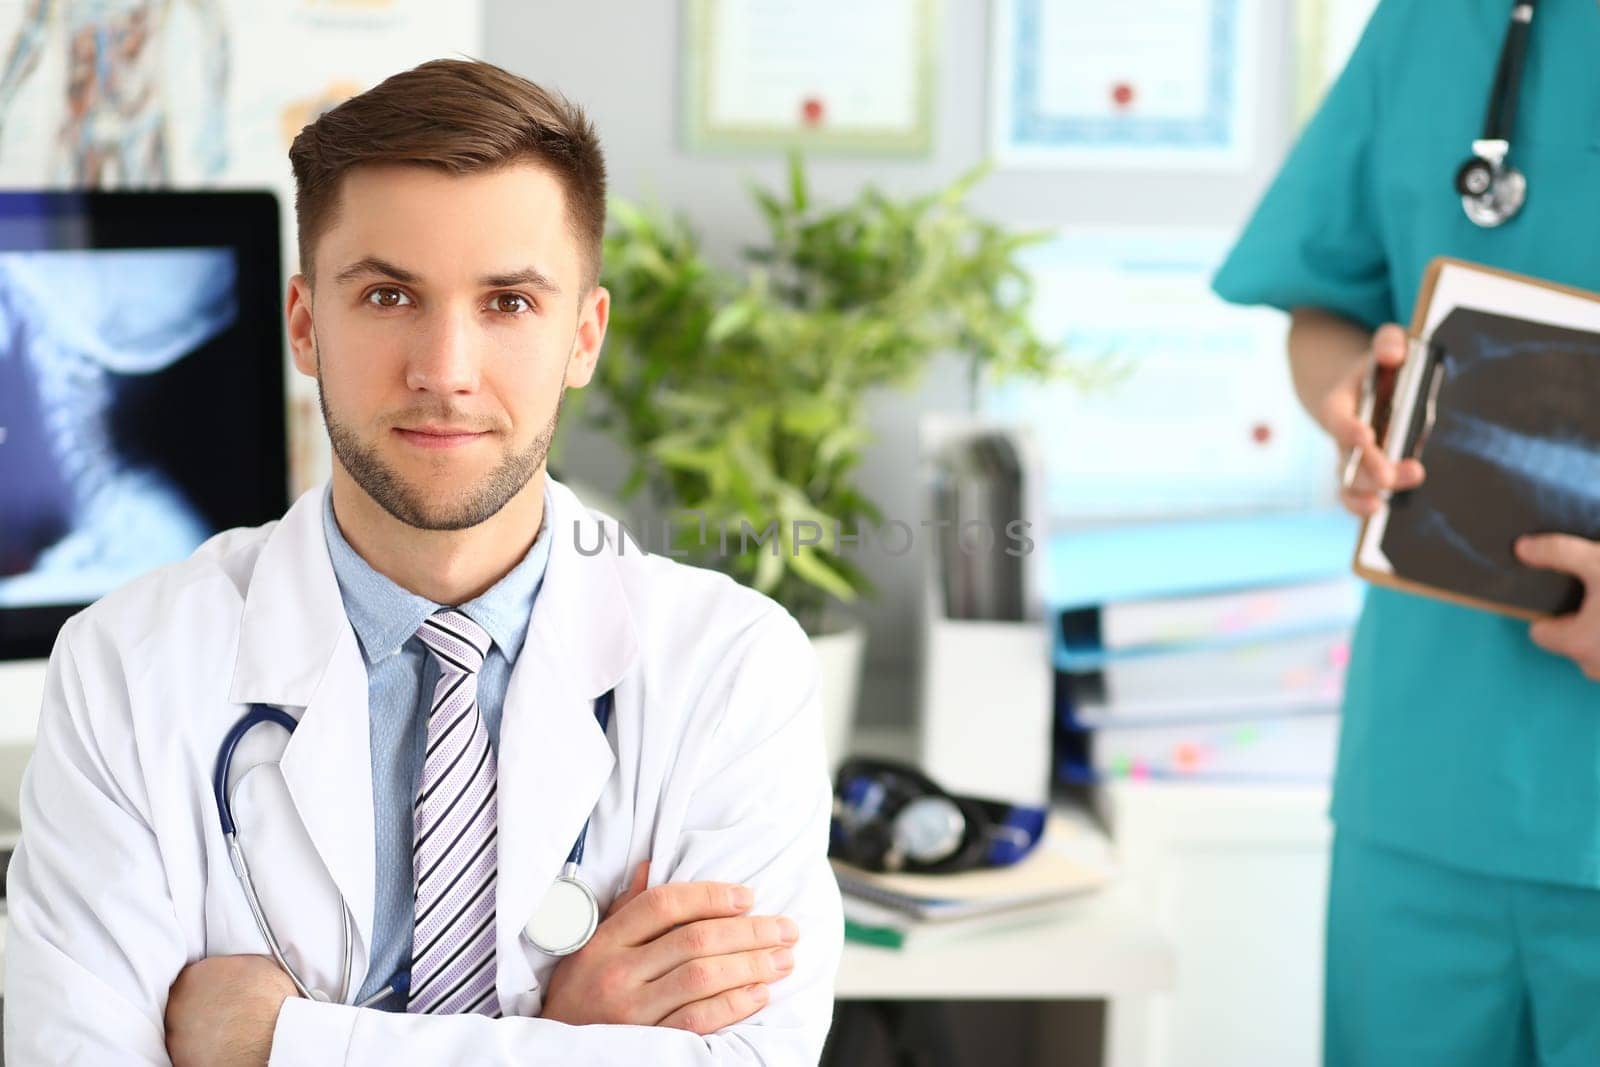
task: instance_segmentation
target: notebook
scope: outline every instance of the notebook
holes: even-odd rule
[[[1081,815],[1052,810],[1038,846],[1025,858],[1012,866],[946,874],[887,873],[866,871],[835,859],[830,861],[843,894],[924,922],[953,921],[1047,905],[1102,889],[1116,871],[1108,840]]]
[[[1458,260],[1439,258],[1428,267],[1414,312],[1409,355],[1389,383],[1380,384],[1373,426],[1382,428],[1383,448],[1392,462],[1411,455],[1423,462],[1427,479],[1416,489],[1395,494],[1363,525],[1355,557],[1355,572],[1374,583],[1526,619],[1575,611],[1584,592],[1577,578],[1524,566],[1513,555],[1517,536],[1557,531],[1600,540],[1600,295]]]

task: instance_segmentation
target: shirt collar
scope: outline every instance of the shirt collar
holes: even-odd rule
[[[333,567],[345,608],[369,665],[398,653],[429,616],[441,609],[440,605],[405,589],[375,570],[345,539],[334,516],[330,487],[325,496],[322,521]],[[528,630],[532,607],[542,583],[550,555],[549,513],[551,495],[546,487],[542,528],[526,556],[488,591],[458,608],[484,629],[505,658],[514,662],[520,652]]]

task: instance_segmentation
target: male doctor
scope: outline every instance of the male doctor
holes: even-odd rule
[[[488,64],[441,60],[396,76],[308,125],[292,146],[302,273],[290,282],[286,316],[297,369],[317,379],[336,461],[330,486],[305,494],[277,524],[218,535],[189,559],[114,593],[64,626],[52,657],[36,752],[22,787],[23,838],[10,869],[4,1012],[7,1064],[801,1064],[816,1063],[828,1026],[842,930],[839,898],[825,856],[830,801],[809,643],[785,611],[725,578],[627,547],[544,469],[563,390],[590,381],[606,328],[609,295],[598,283],[605,168],[591,125],[566,101]],[[309,999],[271,957],[225,846],[210,780],[224,736],[255,705],[284,710],[297,726],[257,725],[240,744],[227,794],[267,921]],[[547,956],[525,930],[587,824],[580,876],[599,896],[599,929],[575,955]]]

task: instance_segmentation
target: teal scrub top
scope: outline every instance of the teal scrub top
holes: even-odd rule
[[[1231,302],[1333,310],[1370,327],[1392,321],[1408,324],[1424,268],[1435,255],[1458,257],[1600,291],[1600,6],[1593,0],[1540,0],[1532,32],[1510,158],[1528,178],[1528,200],[1520,215],[1498,229],[1480,229],[1465,217],[1451,183],[1481,125],[1511,6],[1507,0],[1382,0],[1351,58],[1214,280],[1216,292]],[[1332,814],[1341,831],[1486,874],[1600,887],[1600,683],[1587,679],[1573,662],[1535,647],[1523,622],[1374,587],[1358,625],[1348,677]]]

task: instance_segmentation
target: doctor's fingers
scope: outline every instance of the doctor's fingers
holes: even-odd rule
[[[629,904],[648,888],[648,875],[650,864],[648,860],[640,863],[635,870],[634,876],[628,885],[612,902],[606,912],[606,919],[618,912]]]
[[[1329,417],[1323,425],[1336,446],[1337,475],[1344,489],[1366,492],[1392,488],[1397,474],[1395,466],[1377,443],[1371,426],[1352,414]],[[1357,465],[1353,472],[1349,468],[1353,457]]]
[[[1371,346],[1373,357],[1380,366],[1395,367],[1402,363],[1407,355],[1409,339],[1404,328],[1394,322],[1380,326],[1374,333]]]
[[[1348,511],[1359,518],[1365,519],[1375,514],[1380,508],[1383,502],[1378,494],[1370,492],[1357,492],[1350,490],[1341,490],[1340,497],[1342,506]]]
[[[1533,534],[1520,537],[1514,543],[1514,551],[1518,559],[1527,566],[1569,574],[1583,581],[1587,590],[1592,586],[1600,584],[1600,543],[1567,534]],[[1584,606],[1589,607],[1589,598],[1586,594]]]
[[[1382,491],[1401,492],[1416,488],[1425,480],[1425,469],[1419,461],[1409,458],[1392,465],[1385,457],[1379,466],[1365,455],[1350,484],[1344,490],[1357,494],[1375,494]]]
[[[731,993],[780,980],[792,971],[794,964],[793,951],[788,948],[775,948],[693,959],[646,986],[641,997],[651,1003],[660,1021],[657,1025],[670,1025],[666,1021],[686,1008]]]
[[[1364,450],[1371,449],[1376,453],[1377,458],[1382,458],[1382,451],[1377,449],[1375,431],[1370,423],[1359,418],[1352,405],[1350,410],[1331,413],[1324,420],[1325,429],[1341,452],[1346,452],[1350,449],[1360,447]]]
[[[748,887],[734,884],[707,882],[665,883],[644,891],[608,918],[601,928],[613,943],[628,946],[646,945],[679,926],[707,919],[725,918],[744,914],[753,904],[753,894]]]
[[[798,926],[790,918],[778,916],[742,916],[694,922],[670,931],[643,949],[644,957],[639,969],[648,982],[658,980],[691,960],[780,948],[794,944],[799,938]]]
[[[1574,615],[1542,620],[1533,624],[1530,629],[1530,636],[1534,643],[1546,651],[1571,659],[1590,680],[1600,681],[1600,610],[1586,609]]]
[[[681,1029],[705,1036],[743,1021],[753,1015],[766,1005],[770,995],[767,985],[757,983],[720,994],[682,1007],[661,1020],[657,1025],[664,1027]]]

